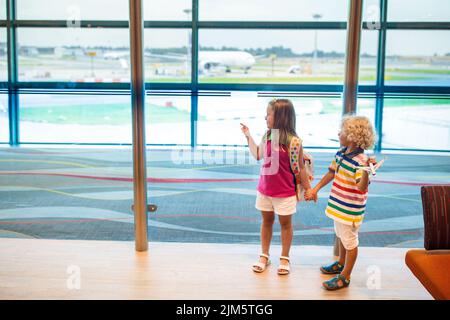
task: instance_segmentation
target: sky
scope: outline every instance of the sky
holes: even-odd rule
[[[231,21],[229,20],[254,21],[314,21],[313,14],[321,14],[320,21],[346,21],[349,0],[199,0],[199,20]],[[18,19],[54,19],[71,21],[78,20],[128,20],[128,0],[17,0]],[[273,46],[282,46],[291,48],[295,53],[310,52],[314,50],[315,31],[307,30],[204,30],[199,31],[199,42],[201,46],[251,48],[265,48]],[[73,45],[88,46],[129,46],[128,30],[107,30],[70,28],[66,29],[40,29],[36,30],[25,28],[18,32],[19,43],[26,45],[51,46]],[[388,31],[387,46],[387,54],[412,55],[422,55],[445,54],[450,52],[450,31],[411,31]],[[393,21],[450,21],[450,0],[389,0],[388,18]],[[190,8],[192,0],[144,0],[144,19],[149,20],[188,20],[190,15],[183,10]],[[190,31],[181,29],[169,30],[145,30],[144,42],[147,47],[163,48],[187,46]],[[319,50],[345,52],[346,30],[321,30],[317,32]],[[377,48],[377,31],[363,31],[361,52],[375,55]],[[377,0],[365,0],[363,18],[367,21],[377,20]],[[4,12],[6,0],[0,0],[1,7]],[[0,18],[6,14],[0,12]],[[0,38],[5,33],[0,32]]]

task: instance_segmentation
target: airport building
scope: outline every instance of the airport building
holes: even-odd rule
[[[27,299],[185,299],[300,300],[305,299],[448,300],[450,296],[450,168],[450,3],[446,0],[137,0],[0,0],[0,298],[4,300]],[[311,188],[323,182],[322,177],[332,173],[334,181],[319,188],[313,199],[308,191],[293,204],[295,213],[284,214],[287,205],[276,206],[279,200],[297,195],[300,174],[288,163],[307,157]],[[344,135],[343,119],[348,115],[367,118],[374,131],[373,143],[366,148]],[[272,147],[274,129],[284,130],[293,123],[288,142],[280,142],[284,158],[270,178],[262,178],[268,159],[279,150]],[[361,222],[350,231],[359,250],[353,271],[342,252],[352,252],[335,221]],[[281,101],[291,101],[290,121],[282,122]],[[292,158],[295,133],[300,138],[299,159]],[[273,185],[285,164],[283,185]],[[324,267],[334,261],[346,262],[332,270]],[[288,184],[295,194],[276,193]],[[338,175],[343,166],[349,173],[343,178]],[[375,168],[366,161],[373,155]],[[352,273],[349,286],[344,275]]]

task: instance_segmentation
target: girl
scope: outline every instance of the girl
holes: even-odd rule
[[[347,116],[342,119],[341,129],[338,135],[342,147],[336,154],[329,168],[328,172],[314,188],[306,192],[305,198],[317,201],[317,194],[319,190],[333,180],[333,182],[328,202],[325,212],[328,217],[334,220],[334,227],[336,235],[340,241],[339,260],[320,268],[321,272],[325,274],[338,274],[333,278],[324,282],[323,286],[328,290],[335,290],[347,287],[350,283],[350,276],[358,255],[358,232],[363,219],[368,194],[369,174],[360,168],[376,162],[375,158],[368,158],[363,151],[372,147],[375,139],[375,133],[368,118],[360,116]]]
[[[264,136],[259,146],[255,142],[251,136],[248,127],[242,124],[242,131],[246,137],[251,154],[258,160],[264,159],[257,189],[256,208],[261,211],[262,216],[261,235],[261,246],[262,250],[259,261],[253,264],[252,269],[256,272],[263,272],[270,263],[269,256],[269,250],[275,216],[276,213],[280,221],[282,249],[278,271],[278,275],[285,275],[290,273],[289,260],[289,253],[293,235],[292,216],[296,211],[296,204],[299,199],[300,188],[296,186],[299,182],[305,190],[309,190],[310,186],[303,160],[303,153],[301,141],[295,131],[296,123],[295,111],[292,102],[286,99],[274,99],[268,105],[265,118],[268,130]]]

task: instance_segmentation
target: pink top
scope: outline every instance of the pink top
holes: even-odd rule
[[[295,187],[295,179],[290,167],[290,159],[288,149],[285,145],[279,145],[280,150],[272,152],[271,140],[267,140],[263,159],[264,163],[262,164],[259,181],[257,189],[260,193],[267,196],[281,198],[286,197],[296,196]]]

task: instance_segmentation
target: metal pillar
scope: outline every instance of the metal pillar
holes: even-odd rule
[[[376,100],[375,123],[376,132],[378,133],[378,139],[375,146],[375,151],[380,153],[382,146],[382,125],[383,119],[384,97],[384,85],[385,69],[386,47],[386,34],[387,12],[387,0],[380,0],[380,25],[381,27],[379,31],[378,46],[377,67]]]
[[[191,27],[192,31],[191,36],[191,77],[191,148],[195,148],[197,145],[197,133],[198,111],[198,4],[199,0],[192,0],[192,16]]]
[[[143,60],[143,21],[142,17],[143,11],[143,7],[142,0],[130,0],[130,45],[131,67],[131,89],[132,111],[133,151],[133,162],[134,204],[132,208],[134,212],[135,240],[135,247],[136,251],[147,251],[148,247],[148,231],[147,197],[146,157],[145,138],[145,86]]]
[[[7,46],[8,68],[8,103],[9,125],[9,144],[16,147],[19,143],[19,99],[17,91],[18,74],[17,69],[17,48],[16,27],[14,23],[16,18],[16,0],[7,0]]]
[[[347,26],[347,39],[346,56],[345,77],[343,99],[343,115],[356,112],[358,87],[359,55],[360,57],[360,43],[362,24],[362,18],[363,0],[349,0],[349,10]],[[333,252],[335,256],[339,255],[340,240],[336,237],[335,238],[334,248]]]
[[[360,56],[360,41],[362,25],[362,16],[363,0],[349,0],[349,12],[347,26],[347,43],[346,54],[345,77],[343,99],[343,114],[356,112],[356,107],[358,88],[359,54]]]

